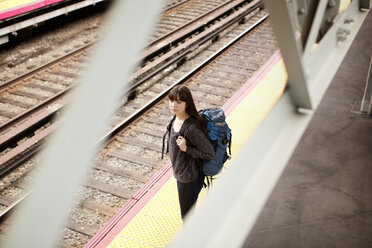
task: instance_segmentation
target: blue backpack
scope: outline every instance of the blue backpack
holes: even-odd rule
[[[208,133],[209,139],[215,151],[215,155],[214,159],[209,161],[205,161],[203,165],[203,171],[204,175],[212,179],[211,177],[217,175],[221,170],[225,162],[231,155],[231,143],[232,137],[231,130],[227,124],[225,120],[225,116],[224,111],[220,108],[216,108],[212,109],[205,109],[198,112],[203,116],[206,121],[206,128]],[[166,135],[169,134],[171,125],[174,120],[174,116],[168,125],[167,130],[163,137],[162,160],[164,155],[165,139]],[[229,148],[229,155],[227,152],[227,148]],[[166,152],[168,154],[168,146]]]
[[[215,108],[213,109],[205,109],[200,111],[200,114],[205,118],[206,122],[206,128],[208,132],[209,139],[215,151],[215,158],[209,161],[205,161],[203,167],[203,173],[207,176],[214,176],[218,174],[221,170],[225,162],[231,155],[231,143],[232,137],[231,130],[227,124],[225,120],[225,115],[223,110],[219,108]],[[229,156],[227,152],[227,148],[229,148]]]

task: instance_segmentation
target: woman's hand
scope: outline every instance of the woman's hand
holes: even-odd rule
[[[176,141],[176,142],[179,147],[181,151],[185,152],[186,150],[186,141],[184,137],[180,136],[179,135]]]

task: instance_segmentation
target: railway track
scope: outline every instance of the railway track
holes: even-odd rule
[[[177,84],[185,83],[191,88],[198,108],[219,107],[233,95],[240,87],[277,49],[274,36],[265,18],[266,14],[263,10],[246,19],[245,23],[237,24],[211,42],[190,55],[188,60],[169,67],[167,74],[143,87],[135,99],[127,102],[118,113],[116,117],[116,125],[108,132],[109,141],[102,150],[89,174],[89,179],[80,190],[81,198],[71,216],[62,238],[60,245],[82,247],[94,234],[164,163],[160,158],[161,148],[159,144],[166,124],[169,120],[170,116],[164,97],[169,89]],[[38,160],[38,156],[34,156],[16,170],[24,170],[26,176],[7,180],[15,182],[0,194],[0,203],[5,206],[15,201],[6,198],[4,191],[15,191],[15,200],[27,194],[28,183],[33,179],[31,169]],[[49,128],[45,127],[40,133]]]
[[[0,160],[0,176],[5,175],[16,166],[7,166],[19,153],[27,149],[28,143],[20,145],[20,141],[24,140],[24,137],[31,136],[52,119],[63,107],[68,101],[66,95],[76,84],[80,71],[84,69],[91,45],[88,45],[43,66],[16,79],[7,82],[0,86],[0,149],[1,153]],[[150,84],[148,79],[153,80],[160,76],[162,70],[166,70],[173,64],[183,62],[195,49],[208,41],[221,35],[221,31],[242,19],[248,12],[260,5],[259,1],[248,2],[241,0],[234,0],[219,5],[204,15],[198,17],[192,22],[188,22],[183,28],[178,28],[175,32],[171,31],[166,35],[161,36],[160,41],[165,40],[170,43],[176,43],[175,39],[184,42],[169,52],[138,69],[132,76],[133,83],[132,92],[141,92],[141,85],[145,83],[145,87]],[[158,44],[159,38],[149,45],[145,57],[149,57],[151,53],[160,54],[155,51],[154,46],[163,51],[163,47]],[[211,22],[217,22],[200,32],[199,21],[207,16]],[[239,8],[235,12],[219,21],[215,21],[222,15],[230,13],[232,8]],[[201,32],[185,41],[179,39],[186,34],[190,34]],[[35,143],[40,140],[39,135],[34,136]],[[189,25],[194,23],[193,32]],[[213,19],[210,14],[216,15]]]

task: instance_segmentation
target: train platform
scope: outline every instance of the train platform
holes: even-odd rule
[[[65,0],[47,0],[49,1],[41,0],[0,0],[0,20],[19,15],[38,9],[54,4],[64,1]]]
[[[372,15],[370,11],[318,107],[309,125],[264,207],[255,225],[245,243],[244,248],[263,247],[311,247],[364,248],[371,247],[372,241],[372,119],[360,111],[372,53]]]
[[[372,26],[372,16],[370,12],[339,69],[299,144],[256,223],[255,227],[247,238],[244,247],[368,247],[372,242],[372,217],[371,213],[372,199],[372,157],[371,118],[366,116],[359,111],[367,76],[369,62],[372,52],[372,41],[370,37],[370,30]],[[173,176],[170,161],[162,168],[84,247],[166,247],[182,228],[175,180]],[[246,83],[223,107],[227,116],[227,121],[233,131],[233,155],[237,154],[252,133],[282,94],[285,88],[286,74],[280,54],[278,51]],[[201,204],[208,192],[203,189],[197,205]]]
[[[103,229],[99,231],[85,247],[165,247],[175,236],[182,227],[182,222],[178,202],[176,181],[172,175],[171,164],[169,160],[162,168],[106,225]],[[285,87],[286,75],[279,51],[277,51],[244,85],[223,107],[226,115],[228,124],[233,131],[232,154],[236,154],[245,143],[253,131],[280,97]],[[204,188],[200,197],[198,203],[202,202],[203,197],[209,193]]]

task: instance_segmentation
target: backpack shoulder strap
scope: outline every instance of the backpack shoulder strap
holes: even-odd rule
[[[162,160],[164,156],[165,140],[166,136],[168,135],[169,138],[170,131],[173,123],[173,120],[174,122],[176,116],[174,115],[169,123],[166,128],[166,130],[163,136],[162,150],[162,154],[161,158]],[[169,148],[168,143],[167,141],[167,146],[166,155],[169,151]]]

